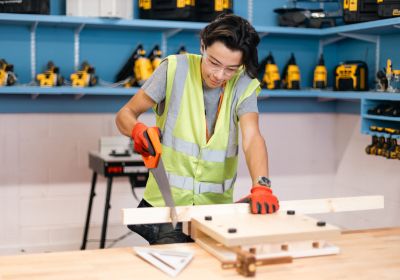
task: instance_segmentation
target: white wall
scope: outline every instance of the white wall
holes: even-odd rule
[[[110,114],[0,114],[0,254],[17,253],[23,251],[32,252],[58,250],[71,250],[80,248],[91,178],[91,172],[88,167],[88,151],[98,149],[98,139],[102,136],[118,135],[114,122],[114,116]],[[385,194],[387,209],[383,211],[372,211],[324,218],[346,228],[400,225],[395,216],[400,212],[400,161],[391,160],[365,155],[364,149],[371,139],[359,133],[359,115],[313,114],[262,114],[260,118],[260,125],[268,146],[270,158],[270,171],[274,190],[281,200],[350,195]],[[129,184],[123,177],[114,182],[112,196],[108,233],[108,239],[114,239],[129,231],[120,224],[120,208],[135,207],[137,203],[132,196]],[[104,204],[105,180],[99,176],[93,211],[89,239],[99,239]],[[241,153],[235,197],[238,198],[247,193],[251,183],[244,160]],[[115,246],[128,246],[141,241],[133,235]],[[152,115],[145,115],[142,120],[148,124],[155,124]],[[99,243],[89,243],[88,248],[96,248]]]

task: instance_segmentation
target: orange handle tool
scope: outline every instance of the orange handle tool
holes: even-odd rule
[[[161,145],[159,133],[156,128],[150,127],[152,128],[147,129],[145,133],[145,136],[149,142],[149,145],[151,145],[154,151],[154,155],[144,156],[142,156],[145,165],[148,169],[152,169],[157,167],[161,155],[162,149],[162,145]]]

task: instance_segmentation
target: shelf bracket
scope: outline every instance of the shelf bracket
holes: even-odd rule
[[[30,30],[30,42],[31,60],[31,80],[34,81],[35,81],[36,77],[36,32],[38,24],[38,22],[34,22],[31,27]]]
[[[74,69],[77,71],[79,69],[80,51],[80,33],[83,29],[85,26],[85,24],[81,24],[75,29],[74,34]]]
[[[251,25],[253,22],[253,0],[248,0],[247,3],[248,4],[247,7],[247,13],[248,11],[247,19]]]
[[[324,39],[319,40],[319,44],[318,57],[323,53],[323,48],[328,45],[335,43],[344,39],[346,38],[338,36],[336,37],[335,37]]]
[[[179,28],[177,29],[173,29],[162,33],[162,37],[161,48],[163,55],[166,56],[167,48],[167,40],[172,37],[178,33],[182,31],[183,30]]]
[[[84,98],[82,97],[86,94],[82,93],[78,93],[80,94],[75,94],[74,96],[74,100],[80,100],[82,98]]]
[[[379,37],[378,35],[367,35],[363,34],[347,33],[338,33],[339,36],[355,39],[365,41],[373,43],[376,43]]]
[[[258,33],[260,40],[265,37],[269,35],[269,33],[267,32],[261,32],[259,33]]]

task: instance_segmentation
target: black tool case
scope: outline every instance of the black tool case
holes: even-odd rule
[[[139,0],[139,17],[142,19],[148,19],[171,20],[195,20],[195,9],[194,4],[186,4],[187,1],[177,0],[148,0],[146,1]],[[147,2],[145,3],[142,4],[142,2]]]
[[[378,12],[378,5],[376,0],[350,0],[350,6],[348,9],[344,8],[343,15],[343,19],[345,23],[353,23],[370,21],[377,20],[379,19]]]
[[[378,13],[379,17],[383,18],[398,17],[400,16],[400,1],[398,0],[384,0],[378,3]]]
[[[0,13],[9,13],[32,14],[50,14],[50,0],[17,0],[19,1],[13,0],[1,0],[0,3]]]

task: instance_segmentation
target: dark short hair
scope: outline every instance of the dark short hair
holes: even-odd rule
[[[242,52],[242,64],[244,65],[246,73],[252,78],[257,78],[258,58],[257,46],[260,42],[260,38],[252,25],[245,19],[239,16],[232,14],[222,14],[209,24],[201,31],[200,36],[205,48],[210,46],[217,41],[221,42],[228,48],[234,51],[239,50]]]

